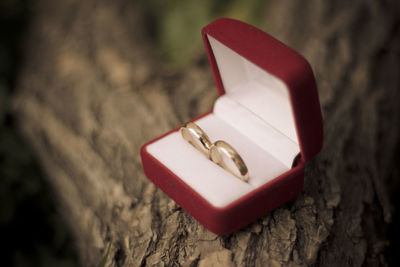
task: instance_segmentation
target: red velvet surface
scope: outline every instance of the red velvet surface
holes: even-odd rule
[[[301,160],[295,167],[223,208],[218,208],[212,205],[155,158],[147,152],[146,147],[150,144],[170,133],[180,129],[178,127],[158,138],[143,145],[141,152],[142,163],[145,174],[152,181],[179,205],[208,229],[217,234],[229,234],[245,226],[274,209],[293,198],[302,190],[304,178],[304,163],[320,151],[322,144],[322,119],[316,86],[312,71],[306,60],[290,48],[263,32],[250,25],[235,20],[222,18],[215,21],[203,28],[202,34],[215,81],[219,94],[224,94],[224,89],[214,56],[206,35],[209,35],[263,69],[279,78],[287,85],[292,103],[301,152]],[[209,113],[192,120],[194,121]]]

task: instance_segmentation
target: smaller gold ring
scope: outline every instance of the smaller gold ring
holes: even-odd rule
[[[198,126],[195,123],[191,122],[187,122],[181,127],[180,131],[183,138],[201,152],[208,158],[210,158],[210,149],[213,144],[212,143],[206,133]]]
[[[216,141],[210,149],[210,158],[212,161],[243,181],[248,183],[249,177],[248,168],[241,157],[235,149],[227,143],[223,141]],[[227,158],[231,161],[225,161],[225,158]]]

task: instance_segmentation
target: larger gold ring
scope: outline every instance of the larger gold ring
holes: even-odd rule
[[[226,142],[220,140],[213,143],[211,141],[205,132],[198,126],[192,122],[188,122],[183,125],[180,130],[182,137],[191,144],[198,150],[201,152],[209,159],[220,166],[227,171],[240,179],[245,182],[248,182],[249,178],[249,175],[247,167],[243,160],[236,150]]]
[[[210,156],[211,160],[223,168],[243,181],[248,183],[249,178],[249,174],[248,169],[246,165],[241,157],[235,149],[226,142],[219,140],[221,141],[216,141],[210,150]]]

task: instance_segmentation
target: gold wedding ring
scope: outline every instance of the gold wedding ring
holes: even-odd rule
[[[212,145],[213,145],[206,133],[198,126],[195,123],[191,122],[187,122],[180,129],[182,137],[188,142],[193,145],[196,149],[203,153],[207,158],[210,158],[210,154],[209,152]]]
[[[188,122],[183,125],[180,130],[182,136],[185,140],[191,144],[198,150],[203,153],[206,157],[214,162],[233,175],[245,182],[248,182],[249,178],[249,175],[247,167],[243,160],[236,150],[226,142],[220,140],[213,143],[211,141],[205,132],[198,126],[192,122]]]
[[[240,179],[245,182],[248,182],[249,178],[249,175],[247,167],[241,157],[234,148],[224,141],[219,140],[214,143],[210,150],[210,157],[212,161]]]

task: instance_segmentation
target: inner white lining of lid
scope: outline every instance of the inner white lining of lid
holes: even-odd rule
[[[285,84],[279,79],[254,64],[209,35],[207,36],[217,63],[219,72],[224,86],[225,94],[258,116],[264,121],[298,145],[298,140],[288,90]]]

